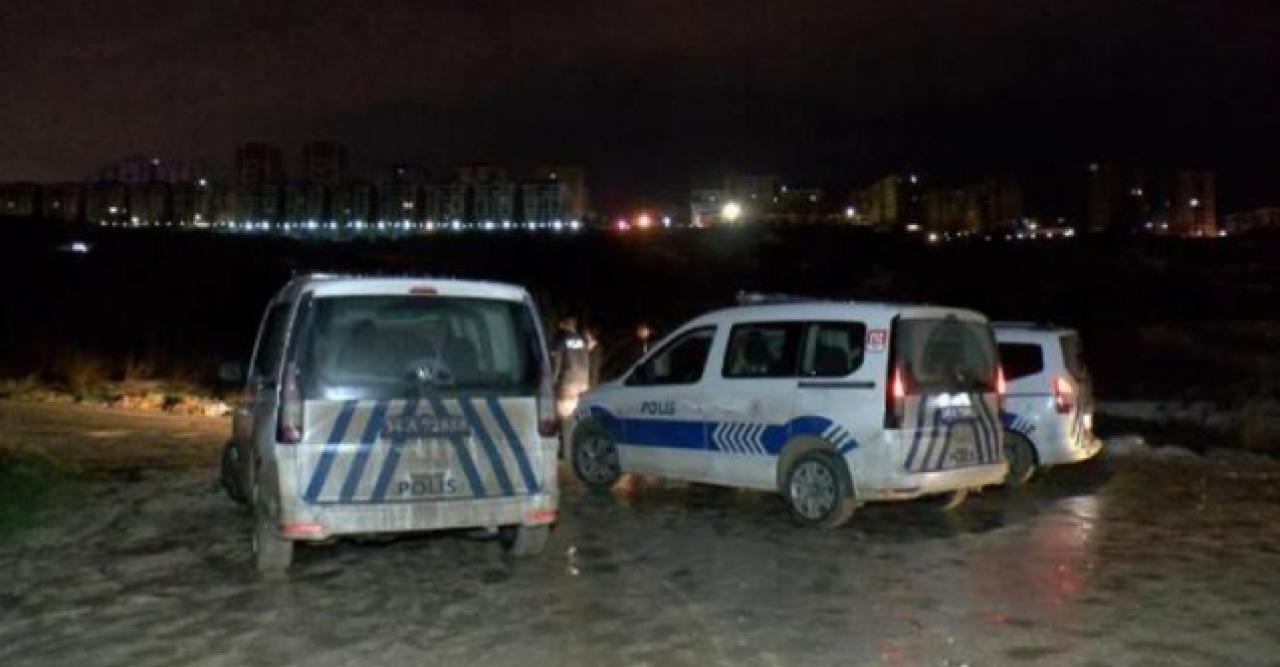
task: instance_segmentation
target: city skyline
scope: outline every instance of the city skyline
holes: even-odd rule
[[[647,196],[668,197],[717,172],[784,172],[806,182],[828,175],[855,183],[905,169],[981,173],[1055,163],[1134,161],[1208,168],[1221,174],[1229,208],[1274,204],[1277,174],[1280,56],[1266,29],[1267,9],[1193,1],[1159,8],[1113,3],[930,3],[927,8],[864,2],[655,6],[647,3],[441,3],[412,7],[388,2],[318,6],[310,3],[206,5],[141,1],[129,12],[50,0],[13,3],[4,20],[12,28],[2,46],[14,91],[0,107],[0,126],[9,131],[0,149],[0,181],[77,181],[86,169],[137,152],[226,166],[225,147],[252,139],[293,147],[323,137],[353,147],[351,170],[358,173],[384,163],[452,164],[462,162],[582,164],[592,175],[603,208],[628,207]]]

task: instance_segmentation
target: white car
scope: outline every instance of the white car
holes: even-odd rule
[[[1100,452],[1103,443],[1093,433],[1093,396],[1091,380],[1084,362],[1079,334],[1071,329],[1025,323],[995,323],[995,329],[1002,366],[1008,385],[1005,411],[1001,415],[1005,433],[1005,452],[1011,468],[1007,483],[1012,486],[1026,484],[1037,469],[1087,460]]]
[[[251,542],[258,570],[275,574],[290,567],[294,541],[319,542],[346,535],[466,528],[492,529],[512,553],[532,555],[542,550],[557,510],[557,429],[545,341],[534,304],[524,288],[494,283],[426,278],[369,278],[312,275],[291,280],[267,305],[247,374],[231,365],[224,378],[245,377],[244,400],[235,413],[232,439],[224,453],[223,483],[231,497],[250,506],[255,517]]]
[[[976,312],[942,307],[823,301],[784,300],[719,310],[699,317],[676,329],[618,380],[603,385],[583,396],[568,426],[571,463],[577,475],[590,487],[611,487],[624,471],[783,494],[799,522],[825,527],[842,525],[862,502],[941,496],[948,506],[958,504],[969,490],[1002,483],[1006,473],[999,420],[999,368],[994,339],[986,318]]]

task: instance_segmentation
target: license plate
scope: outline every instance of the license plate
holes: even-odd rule
[[[976,462],[976,450],[971,446],[963,446],[959,447],[953,447],[948,456],[950,463],[954,466],[964,466],[971,465]]]
[[[458,489],[458,482],[447,472],[427,472],[423,473],[412,473],[398,482],[395,489],[398,496],[402,498],[425,498],[449,496],[455,494]]]

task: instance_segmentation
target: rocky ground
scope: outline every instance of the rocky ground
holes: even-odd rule
[[[81,470],[42,510],[37,526],[0,538],[0,665],[404,665],[408,664],[559,665],[588,664],[653,665],[1278,665],[1280,653],[1280,465],[1260,457],[1119,446],[1126,454],[1048,473],[1021,493],[987,491],[945,516],[920,503],[863,507],[847,528],[828,533],[795,528],[778,499],[764,494],[648,483],[594,496],[566,477],[561,521],[543,558],[507,561],[494,543],[451,534],[301,549],[288,582],[260,581],[249,564],[248,518],[215,487],[217,457],[229,420],[0,402],[0,448],[45,452]]]

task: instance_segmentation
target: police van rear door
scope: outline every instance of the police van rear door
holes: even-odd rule
[[[999,420],[999,365],[993,333],[987,321],[949,312],[912,317],[899,317],[893,326],[886,406],[886,425],[901,430],[902,462],[908,472],[930,472],[996,463],[1003,458]]]
[[[301,334],[290,356],[285,391],[291,381],[302,404],[297,462],[298,492],[307,503],[387,503],[505,497],[541,492],[545,467],[538,432],[538,385],[547,364],[530,306],[521,301],[446,295],[427,288],[406,294],[317,295],[306,299],[299,316]],[[282,419],[290,415],[286,405],[281,411]]]

